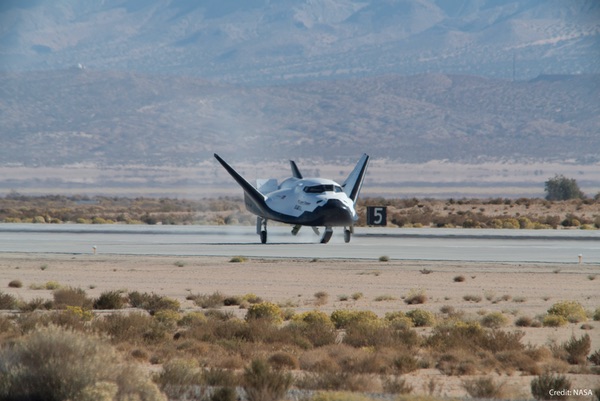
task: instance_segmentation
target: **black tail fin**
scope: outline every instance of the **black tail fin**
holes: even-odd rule
[[[367,169],[369,160],[369,156],[367,154],[363,154],[353,170],[349,175],[342,186],[347,196],[355,202],[358,198]]]
[[[304,178],[303,177],[295,162],[291,160],[290,159],[290,163],[293,177],[300,179]]]
[[[228,164],[219,156],[215,152],[214,156],[219,162],[236,181],[243,189],[248,198],[252,201],[259,210],[264,210],[266,206],[266,197],[253,186],[243,177],[238,173]]]

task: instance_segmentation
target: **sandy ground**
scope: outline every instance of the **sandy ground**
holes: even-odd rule
[[[241,263],[231,263],[228,258],[206,257],[185,257],[41,254],[14,254],[0,253],[0,292],[13,294],[25,301],[38,297],[52,299],[51,291],[30,289],[31,285],[55,281],[63,285],[84,288],[90,297],[96,297],[104,291],[121,289],[130,291],[153,292],[178,299],[184,309],[196,309],[193,303],[185,299],[188,294],[220,292],[230,295],[256,294],[267,300],[294,306],[297,311],[315,309],[315,293],[322,290],[329,295],[326,304],[317,307],[326,312],[344,308],[373,311],[382,316],[387,312],[420,307],[439,313],[440,307],[450,305],[474,317],[484,312],[501,311],[512,319],[508,329],[516,329],[513,320],[521,316],[534,317],[543,314],[557,301],[576,300],[591,312],[600,306],[600,266],[586,265],[482,263],[476,262],[392,261],[264,259],[250,259]],[[592,330],[583,330],[580,323],[558,328],[525,328],[524,342],[539,345],[562,341],[588,333],[592,340],[592,352],[600,348],[600,322],[589,321]],[[460,378],[441,376],[434,368],[407,375],[416,392],[423,391],[429,378],[440,376],[438,388],[440,394],[458,395],[462,394]],[[531,378],[513,376],[504,378],[513,395],[526,395]],[[600,382],[599,375],[574,375],[574,388],[590,388]],[[410,292],[424,290],[429,299],[424,305],[408,306],[402,301]],[[341,295],[349,296],[360,291],[364,295],[360,300],[339,301]],[[466,295],[479,295],[482,301],[469,303],[462,298]],[[7,285],[12,280],[22,280],[23,288],[12,288]],[[454,282],[454,276],[465,276],[465,282]],[[392,300],[376,301],[379,296],[388,296]]]

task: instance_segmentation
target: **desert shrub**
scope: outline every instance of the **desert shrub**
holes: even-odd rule
[[[543,317],[542,323],[544,327],[559,327],[564,326],[568,323],[567,319],[562,316],[558,315],[552,315],[550,314]]]
[[[222,387],[234,387],[238,385],[239,381],[238,377],[235,373],[231,371],[226,369],[214,368],[210,368],[202,370],[202,377],[204,384],[209,386]]]
[[[455,322],[455,323],[436,326],[427,340],[426,343],[435,350],[442,352],[446,352],[455,349],[464,349],[477,352],[475,351],[485,350],[494,353],[513,350],[515,351],[524,350],[525,346],[521,343],[524,333],[520,331],[510,332],[502,330],[487,330],[483,328],[477,323],[473,323]]]
[[[315,311],[309,311],[294,315],[291,321],[298,322],[303,322],[308,324],[317,323],[325,325],[331,325],[333,328],[333,324],[329,316],[325,313],[321,311],[313,310]]]
[[[413,391],[413,387],[407,383],[405,379],[400,377],[395,376],[393,377],[382,377],[382,386],[385,393],[392,394],[409,394]]]
[[[454,376],[471,375],[476,374],[478,370],[477,361],[474,355],[472,355],[454,350],[441,355],[435,366],[442,373],[449,376]]]
[[[376,320],[357,320],[349,322],[346,327],[346,334],[344,338],[344,343],[356,347],[363,347],[389,345],[393,338],[393,334],[391,330],[388,326],[385,321],[378,319]]]
[[[600,321],[600,307],[599,307],[597,308],[596,308],[593,314],[593,320],[596,321]]]
[[[273,354],[268,358],[268,362],[273,368],[280,369],[298,369],[300,365],[298,358],[291,354],[284,351],[280,351]]]
[[[40,297],[36,297],[28,302],[20,305],[20,310],[23,312],[31,312],[37,310],[47,310],[52,309],[53,304],[52,301]]]
[[[230,263],[242,263],[247,261],[247,258],[242,256],[235,256],[230,259]]]
[[[303,389],[340,391],[363,392],[372,390],[373,385],[371,379],[364,375],[358,375],[348,372],[334,372],[325,371],[309,373],[302,378],[296,381],[296,386]],[[343,394],[342,398],[332,398],[335,400],[345,401],[354,399],[350,398],[348,393],[340,393]],[[358,400],[363,400],[363,398],[358,398]]]
[[[87,297],[85,290],[80,288],[66,287],[64,288],[60,288],[54,291],[53,295],[54,299],[54,304],[55,308],[60,309],[64,309],[68,306],[74,306],[84,308],[91,309],[93,302],[90,298]]]
[[[242,297],[238,296],[226,296],[223,300],[223,305],[226,306],[237,306],[241,304],[243,300]]]
[[[242,300],[249,303],[250,304],[255,304],[263,302],[263,299],[255,294],[251,293],[247,293],[249,294],[245,294],[242,298]]]
[[[169,330],[172,330],[176,328],[178,322],[181,318],[179,312],[172,310],[164,309],[156,312],[153,316],[154,320],[158,322],[162,325]]]
[[[203,324],[207,321],[206,315],[200,312],[189,312],[184,314],[178,322],[178,325],[184,327],[193,327],[198,325]]]
[[[49,281],[45,283],[44,288],[48,290],[56,290],[60,288],[61,288],[61,284],[55,281]]]
[[[23,284],[22,281],[18,280],[13,280],[8,283],[8,287],[15,288],[22,288]]]
[[[395,356],[392,363],[395,371],[399,374],[406,374],[415,371],[419,369],[419,362],[417,358],[412,354],[406,353],[402,353]]]
[[[17,309],[18,305],[18,301],[17,300],[13,295],[0,292],[0,310],[10,310]]]
[[[129,302],[132,307],[144,309],[153,314],[159,310],[173,310],[178,311],[180,308],[180,304],[178,300],[152,293],[151,294],[134,291],[129,293],[128,296]]]
[[[571,364],[585,364],[587,355],[588,355],[591,349],[591,340],[589,335],[587,333],[578,339],[573,335],[571,337],[568,341],[562,344],[562,348],[566,351],[567,355],[567,361]]]
[[[154,343],[159,342],[165,339],[167,334],[166,328],[153,319],[148,315],[136,312],[125,314],[111,314],[104,317],[93,322],[94,328],[111,336],[114,342],[127,342],[133,344],[137,344],[141,342]]]
[[[571,390],[571,382],[563,375],[557,375],[546,373],[539,376],[531,380],[531,392],[534,398],[538,400],[546,400],[550,399],[554,400],[556,399],[563,400],[568,398],[567,394],[562,394],[561,390]],[[553,394],[549,394],[552,390]]]
[[[393,328],[398,329],[408,329],[414,326],[413,320],[404,313],[400,311],[395,312],[389,312],[385,314],[385,320],[387,320]]]
[[[166,399],[150,381],[137,371],[134,378],[128,367],[123,367],[122,362],[112,346],[99,337],[53,326],[38,328],[15,342],[14,346],[5,348],[0,353],[0,398],[7,401],[28,400],[91,400],[102,394],[112,395],[117,400],[140,399],[156,401],[166,401]],[[137,380],[136,387],[128,386],[129,380]]]
[[[360,299],[364,296],[362,292],[356,292],[352,294],[351,297],[354,301],[356,301]]]
[[[519,327],[528,327],[532,326],[533,319],[531,317],[525,316],[521,316],[515,320],[515,325]]]
[[[591,363],[595,365],[600,366],[600,348],[593,353],[591,354],[589,358],[588,358]]]
[[[455,282],[464,282],[466,280],[465,277],[466,276],[460,275],[459,276],[455,276],[453,280]]]
[[[411,305],[418,304],[425,304],[428,298],[424,290],[420,289],[421,290],[414,290],[413,288],[405,298],[404,301],[407,304]]]
[[[251,362],[251,365],[244,370],[243,379],[243,388],[249,401],[276,401],[281,399],[285,394],[293,382],[293,376],[288,372],[282,372],[271,369],[269,365],[264,360],[256,359]]]
[[[370,311],[359,311],[340,309],[342,310],[336,310],[331,313],[330,317],[336,328],[341,329],[345,328],[351,323],[359,321],[375,321],[379,320],[378,316],[374,312]]]
[[[417,327],[421,327],[432,326],[435,322],[435,317],[433,313],[429,311],[421,309],[414,309],[407,312],[406,316],[412,320],[413,324]]]
[[[533,358],[531,353],[527,353],[520,351],[510,350],[512,351],[503,351],[499,352],[494,355],[495,359],[502,365],[496,368],[497,371],[504,371],[511,375],[516,368],[516,370],[529,374],[536,375],[542,373],[541,369]]]
[[[478,295],[468,294],[463,296],[463,300],[470,302],[475,302],[477,303],[481,301],[482,299],[482,297]]]
[[[125,300],[119,291],[104,291],[99,297],[94,300],[93,305],[94,309],[114,310],[123,308],[125,304]]]
[[[503,394],[502,389],[504,383],[495,383],[491,377],[482,377],[470,380],[466,380],[462,382],[462,386],[469,395],[470,397],[475,398],[494,399],[498,399],[503,398]]]
[[[270,321],[274,323],[281,323],[283,319],[283,313],[279,306],[273,303],[269,302],[261,302],[263,303],[252,304],[248,309],[246,316],[246,320],[249,321],[255,319],[265,319]]]
[[[291,341],[302,348],[309,348],[312,346],[318,347],[334,343],[336,338],[335,328],[328,315],[322,312],[316,311],[312,311],[293,316],[291,323],[281,330],[292,337]]]
[[[236,391],[234,387],[219,387],[214,390],[208,401],[234,401],[238,400]]]
[[[508,323],[508,319],[505,315],[500,312],[492,312],[482,317],[481,323],[484,327],[493,328],[499,328],[504,326]]]
[[[549,315],[561,316],[570,322],[575,323],[587,320],[586,312],[582,305],[576,301],[563,301],[553,304],[552,306],[548,311]]]
[[[223,306],[226,296],[220,292],[218,291],[211,294],[199,294],[192,297],[194,303],[204,309],[211,308],[215,308]]]
[[[329,298],[329,294],[327,292],[323,291],[319,291],[314,294],[315,300],[315,305],[317,306],[321,306],[326,304]]]
[[[195,390],[192,386],[200,386],[203,382],[203,378],[199,368],[198,364],[195,360],[187,359],[175,359],[164,363],[161,370],[154,378],[154,380],[162,391],[171,399],[192,399]]]

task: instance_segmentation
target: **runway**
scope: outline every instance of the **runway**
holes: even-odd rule
[[[334,231],[334,235],[329,244],[319,244],[319,238],[306,226],[296,237],[290,234],[291,226],[269,226],[269,244],[262,245],[252,226],[157,226],[129,225],[86,225],[74,224],[52,225],[30,224],[0,224],[0,252],[36,253],[89,254],[96,252],[100,254],[216,256],[238,256],[276,258],[302,258],[377,259],[382,256],[398,260],[478,261],[499,262],[512,262],[578,263],[580,254],[584,264],[600,264],[600,230],[532,230],[430,229],[374,228],[358,227],[350,243],[344,243],[341,227]]]

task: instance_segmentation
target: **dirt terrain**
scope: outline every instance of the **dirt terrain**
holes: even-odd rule
[[[177,299],[181,304],[182,311],[187,312],[200,309],[189,298],[189,294],[221,292],[228,295],[256,294],[264,299],[293,309],[296,313],[316,309],[329,313],[337,309],[370,310],[383,317],[387,312],[404,311],[419,308],[428,310],[439,316],[441,308],[450,306],[464,313],[464,318],[476,320],[488,313],[498,311],[508,318],[505,330],[523,330],[525,335],[522,341],[533,345],[546,345],[565,342],[572,336],[580,337],[587,333],[591,338],[591,352],[600,348],[600,323],[589,319],[586,327],[580,323],[570,323],[562,327],[515,327],[515,320],[524,316],[534,318],[544,315],[554,303],[567,300],[578,301],[590,313],[600,306],[600,266],[569,264],[564,265],[415,261],[391,261],[252,259],[234,263],[225,258],[207,257],[149,257],[106,255],[66,255],[0,254],[0,288],[3,293],[11,294],[26,302],[39,297],[52,299],[52,291],[38,288],[51,281],[67,286],[83,288],[90,297],[97,297],[103,292],[113,290],[151,292]],[[437,394],[443,396],[465,396],[462,382],[466,377],[446,375],[433,368],[415,370],[403,376],[414,389],[413,393],[426,393],[427,384],[434,380]],[[533,376],[516,373],[510,375],[493,373],[493,377],[504,382],[506,394],[512,398],[530,398],[529,384]],[[573,388],[596,388],[599,376],[574,366],[567,374],[573,383]],[[427,301],[419,305],[407,305],[403,300],[413,292],[426,293]],[[236,306],[222,308],[242,317],[247,311]],[[22,288],[8,287],[12,280],[21,280]],[[431,327],[416,327],[419,334],[427,334]],[[354,301],[352,294],[363,294]]]

